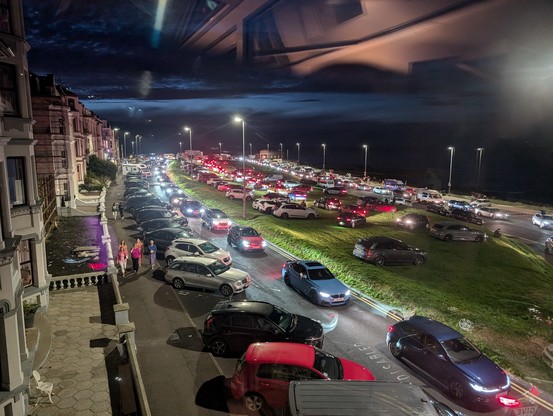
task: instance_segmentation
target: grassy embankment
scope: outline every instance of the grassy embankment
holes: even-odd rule
[[[512,238],[490,238],[483,244],[458,242],[446,243],[431,237],[423,230],[412,232],[394,226],[395,217],[415,210],[410,208],[394,214],[372,213],[365,228],[345,229],[335,226],[336,212],[328,212],[319,209],[320,218],[314,221],[302,220],[283,220],[254,211],[248,202],[248,221],[242,221],[242,202],[228,200],[222,192],[192,180],[175,168],[172,172],[174,179],[190,195],[196,197],[208,206],[222,209],[233,218],[256,228],[264,237],[300,258],[315,259],[325,264],[343,281],[357,290],[404,311],[408,315],[415,313],[432,317],[458,329],[460,319],[469,319],[474,325],[468,336],[479,345],[490,357],[515,374],[549,381],[553,376],[553,371],[543,363],[541,357],[544,347],[553,342],[553,267],[519,240]],[[398,238],[411,245],[424,249],[428,252],[428,262],[421,267],[407,266],[392,266],[378,267],[363,262],[352,256],[353,245],[358,238],[372,235],[383,235]],[[308,206],[322,194],[319,190],[309,194]],[[444,217],[430,215],[432,222],[444,221]],[[355,203],[355,197],[349,197],[349,203]],[[546,389],[551,390],[552,386],[544,385]]]

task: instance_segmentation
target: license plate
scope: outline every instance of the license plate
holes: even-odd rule
[[[340,302],[344,301],[344,298],[335,298],[334,297],[333,302]]]
[[[535,406],[529,406],[516,408],[512,409],[513,411],[513,415],[516,416],[529,416],[536,415],[537,413],[538,407],[537,405]]]

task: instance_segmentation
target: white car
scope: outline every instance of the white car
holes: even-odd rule
[[[537,213],[532,217],[532,224],[535,225],[539,226],[541,228],[545,228],[552,227],[553,225],[553,216],[542,211],[541,211]]]
[[[172,241],[171,245],[168,246],[165,252],[165,259],[168,264],[172,263],[176,258],[186,256],[196,256],[209,258],[217,260],[226,265],[232,265],[232,258],[230,253],[216,246],[210,242],[205,240],[189,238],[191,239],[179,239]]]
[[[391,190],[380,186],[374,186],[372,190],[372,192],[377,194],[384,195],[392,195],[393,193]]]
[[[497,208],[485,207],[476,207],[474,210],[475,214],[479,216],[486,217],[494,219],[508,219],[509,215],[508,213],[502,211]]]
[[[396,197],[395,200],[395,204],[398,205],[408,206],[412,206],[412,201],[408,199],[406,199],[402,197]]]
[[[262,202],[267,201],[267,199],[261,198],[256,198],[258,199],[254,199],[252,203],[252,208],[258,210],[259,210]]]
[[[207,181],[207,185],[214,186],[216,182],[220,182],[223,180],[219,177],[215,177],[213,178],[212,178]]]
[[[258,211],[269,214],[272,213],[273,208],[279,203],[281,202],[281,200],[275,199],[264,199],[259,205]]]
[[[283,186],[284,186],[287,188],[292,188],[300,185],[300,183],[295,181],[289,180],[285,180],[281,182]]]
[[[277,208],[273,211],[273,215],[280,218],[285,219],[291,218],[314,219],[318,216],[317,212],[314,208],[308,207],[302,207],[301,205],[294,203],[283,203]]]
[[[231,189],[226,192],[226,197],[232,200],[233,199],[238,199],[242,200],[244,197],[243,189]],[[246,191],[246,195],[245,198],[250,201],[253,199],[254,195],[255,194],[251,191]]]
[[[490,207],[492,204],[490,200],[488,199],[477,199],[471,202],[470,203],[470,204],[473,208]]]
[[[165,275],[164,277],[166,281],[172,284],[175,289],[180,290],[186,287],[197,287],[212,290],[219,290],[223,296],[231,296],[232,294],[241,292],[251,285],[251,278],[249,273],[238,269],[232,268],[216,260],[203,257],[179,257],[172,262],[168,267],[164,268]]]

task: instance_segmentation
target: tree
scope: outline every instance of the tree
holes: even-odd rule
[[[118,170],[117,166],[113,163],[108,161],[100,160],[96,155],[90,155],[88,159],[87,174],[92,177],[100,181],[104,178],[106,178],[112,181],[116,179],[117,170]]]

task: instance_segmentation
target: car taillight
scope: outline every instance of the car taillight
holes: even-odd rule
[[[204,325],[204,330],[209,333],[212,328],[214,323],[214,318],[212,317],[208,317],[205,322]]]
[[[500,396],[499,398],[498,396],[499,403],[504,406],[509,407],[511,408],[520,406],[521,404],[517,399],[506,396]]]
[[[388,329],[389,334],[390,333],[395,331],[395,329],[393,325],[390,325]]]

